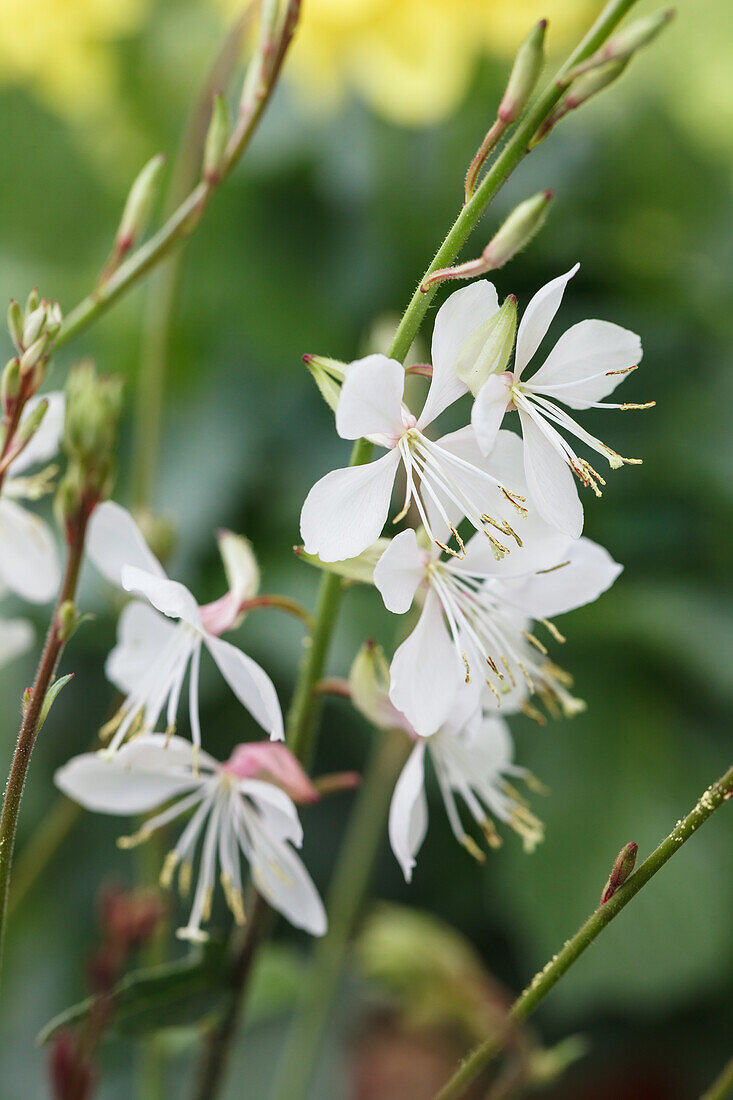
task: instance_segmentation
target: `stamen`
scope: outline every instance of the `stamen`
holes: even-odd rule
[[[496,699],[498,708],[502,707],[501,706],[501,699],[499,694],[496,688],[488,677],[486,677],[485,682],[492,692]]]
[[[243,927],[246,923],[246,916],[244,908],[242,892],[234,887],[230,875],[222,872],[220,879],[227,904],[234,917],[236,923]]]
[[[175,870],[178,864],[179,858],[177,850],[173,848],[166,856],[160,873],[159,880],[160,886],[164,889],[168,890],[170,888]]]
[[[528,687],[530,692],[530,694],[534,694],[535,690],[533,681],[524,663],[521,660],[517,661],[519,667],[523,674]]]
[[[657,401],[651,401],[646,403],[624,403],[619,405],[619,409],[623,411],[632,410],[643,410],[655,407]]]
[[[464,834],[460,839],[462,844],[473,858],[480,864],[484,864],[486,861],[486,855],[476,843],[468,834]]]
[[[551,635],[554,639],[554,640],[560,644],[564,644],[566,642],[566,638],[551,621],[545,618],[541,618],[539,621]]]
[[[136,847],[148,840],[151,834],[151,830],[144,825],[136,832],[130,835],[118,837],[116,843],[118,848],[124,850],[128,850]]]
[[[182,898],[187,898],[190,892],[192,882],[193,866],[191,862],[187,860],[180,864],[178,879],[178,890]]]
[[[547,724],[547,720],[543,714],[535,707],[526,700],[522,702],[520,709],[523,714],[535,722],[538,726],[543,727]]]
[[[638,369],[638,364],[626,368],[605,372],[607,377],[619,375],[625,375]]]
[[[510,491],[500,484],[499,489],[505,497],[515,508],[523,518],[526,518],[528,514],[528,509],[522,506],[526,501],[526,498]]]
[[[465,683],[468,684],[472,681],[471,680],[470,665],[465,651],[462,651],[461,655],[465,668]]]
[[[488,817],[479,822],[483,833],[490,848],[497,851],[502,845],[502,839],[498,833],[492,821]]]
[[[523,629],[522,634],[542,655],[547,655],[548,651],[546,647],[541,643],[537,637],[528,631],[524,630]]]
[[[501,660],[506,670],[510,680],[513,688],[517,688],[517,684],[506,656],[502,655]]]
[[[570,565],[570,561],[567,560],[556,565],[546,569],[538,570],[536,572],[537,575],[549,574],[559,569]]]

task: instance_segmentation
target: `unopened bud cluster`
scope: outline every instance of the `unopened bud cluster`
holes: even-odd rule
[[[29,296],[24,309],[18,302],[11,300],[7,315],[8,331],[18,354],[5,365],[0,384],[5,415],[12,415],[13,403],[20,399],[24,401],[38,390],[45,378],[53,342],[61,326],[63,318],[58,303],[39,299],[38,292],[35,288]]]

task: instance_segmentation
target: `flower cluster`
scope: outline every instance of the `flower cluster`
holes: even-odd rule
[[[489,811],[519,832],[530,849],[541,836],[541,827],[506,777],[525,773],[512,764],[511,737],[502,715],[521,710],[544,723],[537,699],[551,715],[575,713],[585,705],[570,693],[571,677],[550,658],[549,647],[565,641],[553,618],[597,599],[622,571],[604,548],[582,536],[583,513],[574,478],[600,496],[603,479],[567,440],[570,435],[605,458],[612,470],[629,461],[584,429],[564,408],[646,408],[650,405],[608,404],[602,401],[639,363],[642,348],[638,336],[612,323],[588,319],[565,331],[532,377],[524,377],[552,322],[577,265],[534,295],[516,328],[516,299],[511,295],[500,309],[495,287],[484,279],[452,294],[438,312],[433,333],[430,389],[418,415],[404,403],[405,368],[381,354],[346,365],[335,411],[337,433],[347,440],[365,437],[386,452],[375,461],[330,472],[310,490],[300,517],[305,557],[347,577],[370,577],[390,612],[403,616],[415,607],[419,613],[411,631],[379,674],[366,666],[375,654],[358,658],[350,690],[355,703],[376,725],[404,730],[415,746],[395,790],[390,820],[391,845],[408,879],[427,824],[424,778],[426,757],[431,758],[454,834],[476,855],[478,848],[462,826],[455,799],[457,793],[492,845],[498,842]],[[469,424],[435,440],[426,432],[444,410],[469,393],[473,398]],[[393,523],[414,517],[415,522],[390,539],[379,538],[389,515],[394,483],[402,467],[406,489]],[[512,411],[518,413],[521,436],[502,425]]]

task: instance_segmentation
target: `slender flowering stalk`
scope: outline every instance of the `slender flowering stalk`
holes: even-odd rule
[[[562,949],[532,980],[515,1002],[507,1016],[507,1026],[503,1034],[493,1036],[470,1053],[451,1079],[436,1095],[435,1100],[458,1100],[502,1048],[511,1027],[526,1020],[565,973],[611,921],[699,828],[725,801],[733,797],[733,766],[705,791],[689,814],[677,824],[670,834],[607,901],[601,904]]]

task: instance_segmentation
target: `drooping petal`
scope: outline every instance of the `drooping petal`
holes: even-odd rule
[[[492,375],[482,387],[472,407],[471,422],[482,454],[487,455],[494,445],[510,400],[510,382],[505,374]]]
[[[305,867],[297,854],[285,844],[279,844],[275,860],[268,848],[262,852],[255,848],[250,864],[254,882],[259,892],[293,925],[317,936],[323,935],[327,928],[327,918],[322,901]]]
[[[61,576],[55,539],[49,526],[40,518],[8,498],[1,498],[0,503],[0,578],[5,585],[23,599],[36,603],[46,603],[55,596],[60,586]]]
[[[170,618],[180,619],[197,629],[201,629],[201,618],[197,602],[188,589],[182,584],[163,576],[155,575],[134,566],[124,565],[121,572],[122,587],[126,591],[146,599],[161,612]]]
[[[336,430],[343,439],[354,439],[374,435],[383,435],[396,438],[403,432],[401,411],[405,374],[403,366],[397,361],[380,354],[374,354],[349,364],[341,389],[336,414]]]
[[[575,540],[581,535],[583,524],[583,511],[571,470],[564,457],[551,443],[531,416],[520,410],[520,415],[524,444],[524,459],[526,478],[532,503],[547,522]]]
[[[147,545],[141,532],[130,513],[116,502],[106,501],[95,509],[90,520],[86,544],[87,554],[97,570],[114,586],[123,588],[121,576],[123,567],[132,566],[160,578],[166,575],[164,570]]]
[[[141,738],[122,746],[112,757],[104,753],[86,753],[73,758],[55,773],[55,783],[64,794],[89,810],[111,814],[128,815],[148,812],[176,795],[200,785],[201,781],[196,779],[190,767],[190,751],[185,757],[173,746],[169,757],[160,758],[160,753],[168,752],[164,747],[155,752],[156,746],[141,744],[147,739]]]
[[[240,793],[250,799],[256,806],[261,817],[265,820],[269,834],[279,841],[287,841],[300,848],[303,840],[303,831],[295,804],[285,791],[273,783],[262,779],[244,778],[237,785]]]
[[[260,665],[231,643],[207,634],[204,641],[225,679],[238,699],[273,740],[282,741],[284,737],[282,713],[275,688],[270,678]]]
[[[485,280],[479,280],[466,287],[452,293],[439,310],[435,322],[432,340],[432,354],[433,374],[429,392],[419,420],[419,427],[424,428],[451,404],[468,391],[466,386],[457,375],[456,368],[461,350],[483,323],[495,314],[499,307],[497,294],[493,284]]]
[[[108,656],[105,666],[106,677],[123,693],[128,694],[136,688],[162,650],[170,643],[178,627],[148,604],[137,600],[132,600],[123,609],[118,620],[117,633],[117,643]]]
[[[300,527],[306,553],[317,555],[325,562],[338,561],[355,557],[377,540],[387,519],[393,486],[400,457],[399,449],[392,449],[376,461],[361,466],[349,467],[332,471],[315,484],[306,498],[301,514]]]
[[[386,608],[396,614],[403,614],[409,610],[418,587],[425,576],[425,552],[419,548],[415,531],[409,527],[394,537],[375,568],[373,578],[374,584],[382,596]]]
[[[32,625],[27,620],[15,619],[10,620],[0,619],[0,667],[7,664],[28,650],[33,645],[34,633]]]
[[[560,337],[544,363],[527,383],[531,391],[536,389],[576,409],[586,408],[610,394],[625,377],[629,369],[638,364],[642,356],[641,340],[636,334],[616,324],[599,320],[586,320],[571,327]]]
[[[410,883],[417,855],[426,834],[428,822],[428,810],[424,787],[424,770],[425,742],[415,745],[397,781],[390,804],[388,829],[391,848],[402,869],[406,881]]]
[[[503,591],[515,607],[534,618],[550,618],[594,601],[612,585],[623,569],[603,547],[586,538],[581,538],[569,544],[566,553],[566,562],[548,572],[540,573],[524,578],[509,579],[503,582]]]
[[[455,701],[457,693],[464,679],[464,669],[444,621],[440,603],[435,593],[430,591],[418,623],[410,635],[396,651],[390,667],[391,681],[390,700],[407,718],[416,732],[422,736],[430,736],[445,722]]]
[[[42,400],[48,401],[48,406],[40,426],[19,456],[11,463],[9,476],[13,477],[26,470],[33,465],[46,462],[58,453],[64,421],[65,400],[63,392],[54,392],[31,398],[26,404],[21,421],[20,427]]]
[[[571,270],[548,283],[538,291],[530,301],[524,313],[518,329],[515,359],[515,373],[517,379],[538,348],[550,325],[561,303],[566,285],[579,269],[579,264],[575,264]]]

